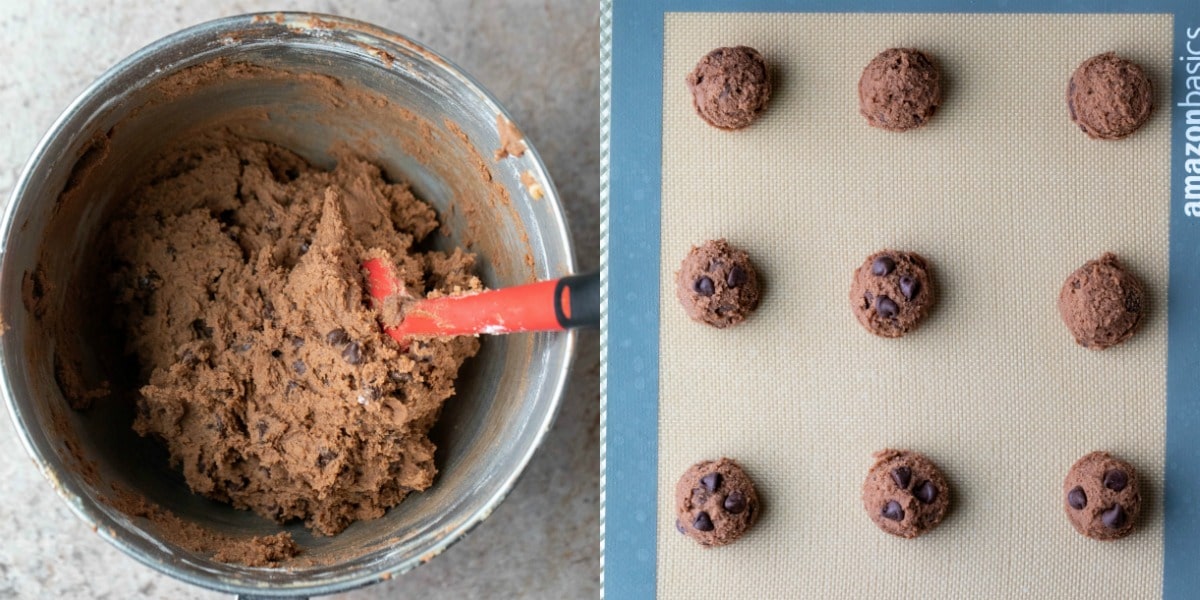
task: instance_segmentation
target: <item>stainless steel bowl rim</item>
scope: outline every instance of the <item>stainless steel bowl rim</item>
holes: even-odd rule
[[[115,534],[114,525],[106,515],[82,502],[81,493],[73,479],[60,478],[45,458],[48,448],[42,448],[23,425],[26,420],[7,377],[0,377],[0,390],[21,442],[34,464],[76,515],[107,541],[145,565],[192,584],[221,592],[266,597],[284,597],[302,595],[324,595],[361,587],[400,575],[438,555],[489,516],[510,492],[552,425],[558,412],[574,356],[575,334],[566,331],[566,359],[556,372],[548,373],[546,390],[554,403],[537,429],[535,437],[503,484],[484,506],[458,527],[435,540],[425,553],[371,572],[345,577],[334,577],[316,584],[300,587],[286,586],[273,588],[229,579],[204,578],[173,570],[170,565],[146,555]],[[90,100],[117,74],[175,45],[186,37],[207,36],[215,40],[229,39],[230,34],[269,20],[286,25],[294,30],[307,30],[316,38],[331,25],[369,39],[382,48],[407,48],[435,59],[430,62],[446,74],[458,79],[493,111],[512,121],[511,116],[488,90],[450,60],[407,36],[357,20],[327,14],[303,12],[267,12],[245,14],[208,21],[177,31],[138,50],[107,70],[75,98],[54,122],[39,142],[22,169],[0,220],[0,263],[4,262],[10,238],[14,235],[19,200],[24,196],[35,171],[47,158],[47,149]],[[557,234],[563,247],[567,249],[563,267],[569,273],[577,269],[568,227],[557,192],[534,145],[526,139],[527,152],[541,177],[545,196],[541,199],[551,210],[554,227],[541,233],[545,236]],[[0,351],[0,373],[8,373],[14,361],[22,360],[21,356],[11,357]]]

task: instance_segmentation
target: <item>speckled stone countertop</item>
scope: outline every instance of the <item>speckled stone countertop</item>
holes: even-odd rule
[[[0,105],[7,111],[0,124],[0,199],[6,202],[20,170],[39,139],[69,102],[107,68],[147,43],[192,24],[232,14],[282,9],[322,12],[364,20],[418,39],[467,69],[500,99],[541,153],[566,205],[581,270],[597,269],[599,259],[599,49],[599,3],[591,0],[510,0],[492,2],[453,0],[278,2],[222,0],[199,2],[75,1],[49,0],[34,2],[0,2],[0,65]],[[558,420],[511,495],[489,519],[435,560],[397,579],[335,597],[350,599],[389,598],[593,598],[599,595],[599,336],[587,331],[581,337],[573,375]],[[6,411],[0,411],[0,577],[0,598],[212,598],[229,597],[182,584],[136,562],[102,540],[71,513],[25,455]]]

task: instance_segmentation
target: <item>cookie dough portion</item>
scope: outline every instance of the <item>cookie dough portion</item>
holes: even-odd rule
[[[1121,139],[1135,132],[1149,119],[1153,104],[1153,92],[1151,83],[1140,65],[1109,52],[1087,59],[1075,70],[1068,84],[1067,101],[1070,118],[1091,138],[1109,140]]]
[[[919,50],[906,48],[892,48],[882,52],[869,62],[862,72],[858,87],[860,111],[871,126],[899,132],[923,126],[931,119],[942,101],[941,73],[929,56]]]
[[[212,559],[221,562],[242,564],[252,567],[277,567],[281,563],[298,555],[302,550],[287,531],[270,536],[254,537],[247,541],[227,545],[216,552]]]
[[[1090,538],[1104,541],[1118,539],[1129,535],[1133,530],[1141,510],[1140,479],[1136,470],[1127,462],[1102,451],[1096,451],[1081,457],[1070,469],[1063,483],[1064,509],[1073,527],[1081,534]]]
[[[1058,307],[1061,317],[1079,345],[1096,350],[1103,350],[1124,342],[1134,335],[1141,323],[1145,306],[1145,292],[1142,283],[1132,274],[1123,268],[1114,254],[1105,252],[1099,259],[1089,261],[1071,274],[1064,283],[1059,295]]]
[[[686,312],[694,320],[720,329],[742,323],[758,306],[761,295],[759,278],[747,252],[731,245],[724,239],[707,241],[691,250],[682,262],[680,270],[676,274],[676,287],[677,297]]]
[[[869,471],[863,486],[863,501],[867,514],[878,527],[887,533],[906,538],[914,538],[931,530],[941,523],[949,507],[950,497],[949,485],[937,465],[921,454],[903,450],[885,449],[875,453],[876,462]]]
[[[711,126],[722,129],[731,130],[745,128],[755,121],[765,110],[771,94],[772,86],[769,70],[761,54],[755,49],[744,46],[717,48],[703,57],[685,80],[692,95],[694,108],[699,116]]]
[[[761,511],[757,494],[752,481],[737,462],[727,458],[722,458],[716,461],[702,461],[689,468],[676,485],[676,529],[706,548],[727,545],[739,539],[757,520]]]
[[[890,338],[900,337],[916,328],[927,316],[935,301],[934,287],[927,260],[915,253],[892,250],[884,250],[869,256],[854,274],[850,292],[851,307],[857,320],[868,331],[878,336]]]
[[[406,352],[381,332],[378,313],[369,308],[360,262],[368,250],[393,261],[408,291],[418,298],[480,289],[469,253],[418,252],[414,245],[437,228],[436,214],[402,183],[388,183],[378,167],[352,156],[342,156],[334,171],[322,171],[280,147],[226,133],[207,134],[167,153],[123,206],[106,235],[115,268],[108,281],[116,304],[111,319],[124,339],[141,386],[133,428],[163,442],[193,491],[281,522],[300,519],[319,534],[334,535],[355,520],[377,518],[411,492],[429,488],[435,475],[434,446],[426,436],[444,401],[453,394],[457,370],[479,347],[471,337],[418,340]]]

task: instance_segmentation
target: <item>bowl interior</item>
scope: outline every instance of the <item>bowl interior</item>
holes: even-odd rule
[[[488,513],[509,489],[552,419],[566,372],[572,335],[523,334],[485,338],[480,353],[465,365],[457,387],[432,434],[439,473],[430,490],[413,494],[379,520],[356,523],[335,537],[313,536],[299,524],[283,526],[191,493],[180,474],[168,467],[164,448],[132,432],[133,391],[122,389],[84,413],[69,409],[53,374],[57,347],[81,347],[85,376],[104,379],[98,358],[109,350],[83,326],[69,334],[55,334],[22,304],[22,288],[39,269],[46,306],[64,307],[86,297],[86,291],[69,289],[92,244],[142,166],[167,145],[202,128],[229,127],[293,150],[318,166],[332,167],[338,145],[380,164],[389,178],[409,181],[416,196],[434,205],[444,226],[432,244],[442,250],[465,245],[478,255],[479,274],[490,288],[565,275],[573,265],[557,199],[535,152],[495,162],[491,154],[500,144],[495,120],[500,108],[480,88],[439,57],[395,35],[350,21],[291,14],[269,19],[238,17],[198,26],[146,48],[109,72],[64,115],[31,161],[7,214],[0,282],[4,383],[19,427],[56,487],[101,533],[144,562],[192,582],[229,591],[243,591],[271,583],[279,591],[318,593],[365,583],[385,572],[397,573],[428,559]],[[238,537],[290,531],[305,552],[284,570],[257,569],[216,562],[166,541],[156,522],[121,512],[111,499],[123,491],[142,496],[185,521]],[[529,170],[546,188],[546,198],[531,202],[519,178]]]

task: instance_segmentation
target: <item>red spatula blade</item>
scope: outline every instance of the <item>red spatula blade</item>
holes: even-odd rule
[[[555,295],[558,282],[554,280],[457,296],[422,299],[405,307],[403,320],[396,326],[385,328],[385,332],[403,345],[411,336],[442,336],[509,333],[527,331],[560,331],[564,329],[555,313]],[[363,262],[368,276],[368,285],[370,296],[381,303],[394,294],[404,294],[402,285],[397,279],[391,266],[379,258],[373,258]],[[563,306],[570,306],[569,302],[563,302]]]

